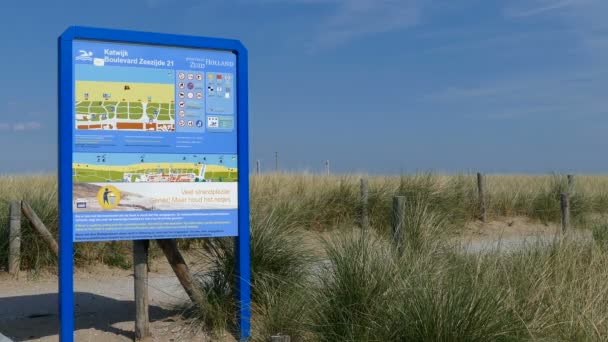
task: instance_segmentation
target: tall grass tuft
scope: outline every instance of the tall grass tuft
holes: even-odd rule
[[[411,249],[416,250],[427,249],[441,241],[440,237],[446,233],[449,229],[449,225],[445,216],[432,209],[432,199],[421,197],[417,194],[410,198],[406,199],[405,206],[405,213],[402,224],[403,234],[401,234],[403,241],[401,243]]]
[[[526,340],[561,341],[604,341],[608,333],[608,254],[605,249],[588,242],[565,240],[554,245],[538,242],[507,253],[498,251],[482,254],[466,254],[445,245],[429,249],[407,250],[402,259],[394,255],[388,242],[373,238],[363,239],[356,233],[348,237],[340,237],[328,245],[329,266],[322,275],[320,286],[315,289],[311,328],[315,341],[515,341]]]
[[[592,233],[593,238],[595,242],[600,248],[608,250],[608,222],[594,222],[591,227]]]
[[[263,285],[257,287],[257,299],[252,307],[253,316],[252,323],[252,341],[268,341],[269,336],[278,335],[287,335],[291,337],[291,341],[297,342],[311,340],[311,335],[309,328],[311,324],[310,319],[314,306],[310,305],[313,284],[308,281],[300,283],[287,282],[278,287],[270,287]]]
[[[387,327],[391,319],[391,311],[398,292],[396,287],[398,270],[394,248],[384,239],[380,238],[369,232],[341,233],[336,237],[325,242],[328,262],[322,269],[318,280],[319,284],[314,295],[314,307],[311,311],[312,315],[312,323],[311,328],[317,341],[390,341],[390,336]]]
[[[314,341],[506,341],[517,340],[526,335],[525,327],[508,301],[509,293],[507,289],[498,287],[491,276],[486,276],[480,260],[461,255],[444,246],[422,244],[414,249],[412,244],[406,244],[406,251],[401,257],[386,237],[364,232],[343,233],[326,243],[328,263],[320,275],[319,286],[314,289],[314,303],[311,310],[311,330]]]
[[[266,300],[283,295],[281,291],[295,284],[301,284],[307,280],[313,258],[305,242],[301,231],[291,217],[272,212],[268,216],[252,215],[250,229],[250,248],[252,301],[263,313]],[[234,300],[236,284],[235,260],[236,256],[232,238],[210,239],[204,246],[200,258],[200,263],[204,265],[197,277],[202,290],[208,298],[206,305],[212,306],[208,310],[215,314],[212,318],[204,310],[193,310],[201,315],[195,318],[204,324],[208,330],[222,330],[234,326],[235,320],[236,304]]]
[[[496,289],[506,289],[509,294],[508,301],[526,326],[532,339],[558,341],[604,341],[608,333],[608,253],[589,242],[565,240],[552,246],[537,244],[507,255],[498,253],[488,256],[480,266],[494,281],[490,283]]]
[[[409,257],[403,260],[403,277],[399,286],[401,290],[395,316],[391,329],[394,333],[393,341],[517,341],[525,335],[525,326],[508,302],[508,289],[496,286],[492,279],[485,275],[485,269],[480,267],[480,259],[463,257],[448,250],[441,254],[427,250],[425,254],[415,258]]]

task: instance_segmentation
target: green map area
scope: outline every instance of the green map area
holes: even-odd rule
[[[104,101],[83,101],[76,104],[77,121],[97,122],[116,118],[119,119],[140,121],[143,117],[144,109],[141,102],[126,102]],[[148,103],[146,106],[146,118],[155,118],[159,120],[167,121],[174,120],[174,106],[169,103]]]

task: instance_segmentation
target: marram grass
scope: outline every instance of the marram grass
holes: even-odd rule
[[[604,341],[608,339],[608,227],[601,219],[608,210],[608,176],[578,176],[572,198],[573,215],[578,227],[592,229],[594,241],[565,240],[555,244],[537,243],[506,253],[467,254],[449,244],[442,233],[455,230],[479,215],[475,179],[472,175],[446,176],[427,174],[399,177],[370,177],[370,217],[373,229],[363,232],[355,228],[359,219],[359,176],[329,176],[273,174],[252,177],[251,199],[253,318],[253,341],[267,341],[272,334],[289,334],[293,341]],[[559,222],[559,193],[567,189],[564,176],[487,176],[489,216],[526,216],[533,220]],[[233,329],[235,319],[233,252],[230,240],[218,239],[204,245],[203,266],[197,278],[208,300],[203,307],[190,307],[188,312],[194,326],[212,332]],[[46,176],[0,177],[0,224],[1,228],[0,255],[6,259],[8,204],[11,200],[27,199],[53,233],[57,234],[57,196],[55,178]],[[77,244],[76,259],[79,264],[102,262],[128,268],[129,242]],[[24,222],[24,270],[52,266],[56,262],[46,247]],[[394,195],[406,196],[409,233],[404,236],[403,250],[396,249],[389,238],[391,199]],[[320,243],[323,255],[317,259],[304,244],[304,235],[327,230],[333,235]]]
[[[270,335],[288,334],[296,341],[604,341],[608,338],[608,252],[602,243],[564,239],[554,244],[540,241],[509,252],[490,251],[482,254],[463,253],[459,248],[432,234],[418,236],[419,244],[406,244],[401,252],[392,244],[390,236],[377,229],[362,231],[357,228],[343,228],[320,242],[324,249],[324,257],[315,260],[303,253],[300,244],[290,242],[279,245],[265,239],[256,240],[257,248],[252,257],[258,261],[252,265],[253,309],[253,341],[267,341]],[[268,272],[276,265],[297,265],[300,258],[304,269],[313,271],[305,276],[295,270],[293,279],[283,272]],[[234,276],[224,266],[207,273],[208,280]],[[269,230],[276,234],[283,229],[280,224],[271,226],[252,225],[252,237],[259,233],[255,230]],[[224,326],[229,326],[234,318],[234,304],[226,309]],[[264,281],[270,275],[281,279],[273,287]],[[274,254],[275,258],[259,258],[258,252]],[[222,264],[223,255],[210,258]],[[424,239],[439,239],[441,243],[428,243]],[[431,211],[418,211],[418,215],[430,215]],[[207,329],[214,329],[202,321],[201,325]],[[295,231],[294,242],[302,237]],[[423,219],[427,222],[441,222],[434,219]]]
[[[321,176],[310,174],[274,173],[251,177],[250,195],[252,215],[266,216],[270,214],[288,217],[297,228],[314,231],[330,230],[336,227],[359,224],[361,211],[360,194],[360,175]],[[396,195],[405,196],[408,205],[424,199],[428,210],[440,215],[445,222],[442,229],[456,231],[468,221],[476,219],[479,215],[479,209],[475,175],[458,175],[450,176],[426,173],[399,177],[369,176],[369,212],[371,225],[384,232],[390,229],[392,197]],[[505,216],[522,216],[545,222],[560,222],[559,193],[567,190],[566,177],[562,175],[534,176],[523,175],[486,175],[488,211],[489,218]],[[22,199],[28,201],[53,234],[57,237],[58,223],[57,182],[55,176],[36,175],[32,176],[0,176],[0,265],[6,265],[8,237],[9,205],[10,201]],[[608,213],[608,176],[576,176],[574,191],[571,199],[573,222],[582,224],[588,217]],[[75,259],[77,266],[100,262],[124,268],[130,267],[130,244],[125,242],[108,244],[100,243],[80,243],[75,245]],[[31,230],[23,219],[23,251],[22,268],[27,270],[56,265],[55,259],[45,244]],[[188,247],[192,244],[191,240],[180,241],[181,246]]]

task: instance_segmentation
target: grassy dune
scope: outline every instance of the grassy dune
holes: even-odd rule
[[[360,176],[338,176],[324,177],[308,175],[276,174],[252,177],[251,196],[253,210],[268,210],[274,207],[294,214],[303,226],[310,228],[324,229],[342,224],[349,224],[357,221],[360,209]],[[370,197],[370,220],[375,227],[388,227],[392,197],[396,195],[406,196],[406,200],[421,198],[428,199],[433,209],[443,213],[456,228],[479,215],[476,182],[475,176],[469,175],[446,176],[429,174],[398,177],[369,177]],[[567,189],[566,177],[557,175],[547,176],[531,176],[525,175],[505,176],[486,176],[486,188],[488,199],[488,217],[515,216],[524,216],[544,222],[559,222],[560,218],[559,194]],[[591,214],[604,213],[608,212],[608,176],[577,176],[575,182],[575,190],[571,200],[573,215],[578,221],[583,220]]]
[[[359,176],[318,176],[302,174],[272,174],[251,177],[251,243],[253,311],[253,341],[266,341],[271,334],[290,334],[294,341],[605,341],[608,337],[608,224],[601,221],[608,208],[608,176],[578,176],[572,198],[573,214],[576,227],[593,230],[594,241],[562,240],[554,245],[543,242],[510,252],[463,253],[444,238],[445,233],[453,234],[478,215],[475,178],[469,175],[445,176],[427,174],[401,177],[370,177],[370,216],[372,229],[363,232],[356,228],[359,217]],[[200,263],[192,264],[207,300],[202,306],[190,306],[183,312],[197,328],[216,334],[233,329],[235,321],[233,250],[231,239],[211,239],[195,250],[201,254]],[[533,221],[550,222],[559,220],[559,193],[565,191],[565,177],[557,176],[490,176],[487,180],[490,219],[505,216],[524,216]],[[53,233],[57,234],[57,198],[55,178],[48,176],[0,177],[1,200],[0,204],[0,260],[5,265],[9,201],[21,199],[28,200]],[[76,263],[80,265],[98,262],[129,268],[129,242],[76,244]],[[23,268],[37,270],[56,264],[46,247],[25,224]],[[388,235],[391,198],[395,195],[407,196],[404,250],[395,250]],[[185,249],[195,241],[185,240],[180,242]],[[315,236],[330,236],[315,242]]]
[[[294,341],[605,341],[608,337],[608,224],[592,223],[595,241],[565,238],[554,244],[541,240],[510,252],[490,251],[480,254],[466,253],[442,238],[450,219],[425,197],[419,197],[405,209],[408,221],[403,250],[399,252],[390,241],[391,237],[380,226],[365,231],[345,225],[321,242],[322,252],[305,243],[312,233],[293,225],[296,221],[288,214],[277,210],[261,215],[252,212],[251,223],[253,310],[253,341],[267,341],[269,336],[280,333],[291,335]],[[206,260],[209,267],[200,274],[199,282],[209,301],[201,306],[192,307],[185,312],[196,326],[218,335],[235,324],[234,281],[234,250],[229,240],[217,239],[204,246],[201,260]]]
[[[334,176],[321,176],[309,174],[285,174],[279,173],[251,177],[251,202],[252,214],[267,215],[272,212],[282,216],[288,216],[299,229],[321,231],[357,224],[360,218],[360,175]],[[441,214],[447,222],[443,227],[456,232],[468,221],[473,220],[479,215],[475,175],[448,176],[427,174],[398,177],[369,177],[370,197],[369,207],[371,224],[382,232],[390,228],[391,201],[394,195],[404,195],[410,202],[423,199],[430,203],[430,210]],[[487,177],[488,207],[490,218],[504,216],[523,216],[544,222],[559,222],[559,193],[566,190],[565,176],[496,175]],[[22,199],[28,201],[53,233],[57,235],[57,182],[54,176],[39,175],[35,176],[0,176],[0,261],[6,260],[6,253],[9,201]],[[572,213],[575,223],[582,224],[591,216],[608,212],[608,176],[577,176],[572,201]],[[129,261],[116,256],[118,251],[128,250],[128,243],[97,243],[93,244],[76,244],[76,264],[102,262],[129,267]],[[46,246],[34,235],[24,220],[24,241],[22,245],[26,246],[23,263],[25,269],[37,268],[55,263]]]

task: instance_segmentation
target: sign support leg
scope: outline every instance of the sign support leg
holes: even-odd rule
[[[148,270],[147,266],[149,245],[149,240],[135,240],[133,243],[134,279],[134,288],[135,310],[136,317],[135,320],[135,340],[142,340],[150,336],[149,313],[148,286]]]
[[[59,257],[60,261],[59,270],[59,300],[60,322],[60,329],[59,333],[61,342],[74,342],[74,298],[73,275],[73,244],[71,234],[60,233],[60,240]]]
[[[248,339],[250,335],[250,317],[251,313],[250,296],[250,266],[249,255],[250,251],[249,240],[249,230],[245,233],[241,231],[239,236],[235,239],[236,245],[235,245],[237,257],[237,300],[240,305],[237,309],[239,310],[238,315],[238,320],[240,336],[240,340],[244,341]],[[248,236],[243,236],[245,234]]]

